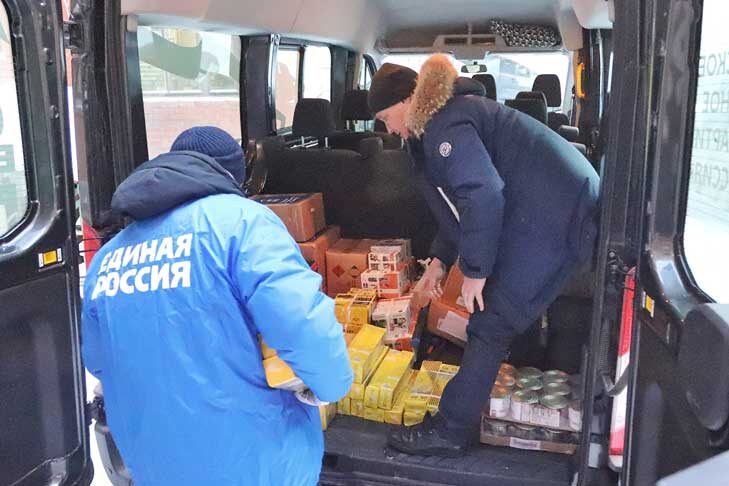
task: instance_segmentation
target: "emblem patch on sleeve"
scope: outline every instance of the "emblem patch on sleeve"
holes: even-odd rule
[[[452,149],[452,145],[448,142],[444,142],[440,144],[439,148],[439,152],[442,157],[449,157],[451,153]]]

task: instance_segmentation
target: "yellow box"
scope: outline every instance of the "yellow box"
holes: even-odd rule
[[[405,411],[403,415],[403,425],[408,426],[412,426],[422,422],[424,420],[425,412],[421,413],[419,412]]]
[[[306,388],[302,380],[295,375],[293,371],[279,356],[274,356],[267,359],[263,360],[263,365],[267,382],[270,387],[280,389],[295,391],[299,391]]]
[[[368,292],[362,292],[361,289],[352,289],[349,293],[343,294],[338,294],[335,298],[335,316],[338,321],[347,327],[351,327],[362,326],[370,323],[373,308],[376,297],[376,293]]]
[[[364,402],[360,400],[352,400],[350,401],[351,405],[351,415],[362,418],[364,418],[364,414],[365,410]]]
[[[373,368],[379,356],[380,351],[384,346],[385,330],[371,325],[365,325],[352,340],[349,347],[349,353],[351,366],[354,374],[354,383],[362,383],[365,378]]]
[[[346,397],[342,399],[337,403],[337,412],[341,415],[350,415],[351,413],[351,407],[350,398]]]
[[[406,384],[407,373],[414,360],[414,353],[407,351],[390,350],[367,387],[365,393],[365,405],[373,408],[378,407],[385,410],[392,409],[396,395],[400,388]]]
[[[331,404],[323,405],[319,406],[320,416],[323,431],[326,431],[328,427],[334,419],[336,415],[337,409],[337,403],[329,403]]]
[[[379,422],[385,422],[385,410],[377,408],[365,407],[364,418],[367,420]]]
[[[417,375],[415,371],[409,369],[406,379],[406,385],[400,392],[397,397],[395,404],[391,410],[385,410],[385,422],[394,425],[401,425],[403,421],[404,405],[406,399]]]
[[[347,396],[351,399],[360,400],[364,400],[366,388],[369,383],[388,352],[389,348],[383,346],[378,357],[377,357],[369,374],[363,381],[363,383],[353,383]]]
[[[277,354],[276,350],[268,346],[265,342],[262,336],[259,334],[258,336],[260,348],[262,353],[262,356],[264,360],[271,357],[276,356]]]

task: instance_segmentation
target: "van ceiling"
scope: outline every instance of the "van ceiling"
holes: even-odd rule
[[[379,38],[397,37],[400,44],[407,32],[415,34],[415,30],[431,33],[462,33],[469,22],[473,23],[475,32],[482,31],[490,19],[496,18],[509,21],[534,23],[557,26],[558,11],[570,0],[177,0],[122,0],[122,14],[137,15],[141,25],[162,25],[221,31],[244,35],[272,33],[328,42],[370,52]]]

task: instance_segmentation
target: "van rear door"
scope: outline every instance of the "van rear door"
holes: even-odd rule
[[[0,218],[0,483],[12,485],[51,485],[90,484],[93,472],[89,454],[84,375],[80,357],[79,325],[78,251],[75,233],[74,185],[69,139],[61,6],[59,1],[30,2],[18,0],[4,0],[0,8]]]
[[[729,446],[729,250],[729,47],[722,24],[724,0],[685,1],[679,0],[658,0],[651,2],[616,2],[616,47],[611,105],[610,139],[605,170],[614,172],[613,187],[605,187],[608,219],[602,222],[611,239],[605,251],[614,273],[637,265],[631,357],[633,361],[629,391],[623,484],[649,485],[718,454]]]

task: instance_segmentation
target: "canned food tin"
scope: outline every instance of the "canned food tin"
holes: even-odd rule
[[[570,403],[568,413],[569,425],[572,430],[579,431],[582,429],[582,404],[579,400],[575,400]]]
[[[566,442],[569,436],[569,433],[561,430],[549,429],[545,428],[543,431],[543,435],[545,440],[553,442]]]
[[[535,440],[537,435],[537,427],[523,424],[514,424],[514,435],[518,438],[529,440]]]
[[[513,366],[507,363],[502,363],[499,370],[499,374],[515,376],[516,374],[516,368]]]
[[[503,418],[509,415],[511,401],[510,396],[510,392],[507,388],[500,386],[494,386],[491,392],[490,399],[489,412],[490,416],[498,418]]]
[[[543,374],[542,371],[537,368],[533,367],[525,367],[517,369],[517,378],[524,378],[541,379]]]
[[[566,409],[569,405],[569,400],[566,396],[550,394],[546,394],[542,396],[540,401],[542,405],[550,409],[555,410],[561,410]]]
[[[544,382],[550,382],[569,383],[569,375],[563,371],[557,370],[550,370],[544,372],[543,377]]]
[[[554,382],[544,383],[544,393],[547,394],[555,395],[570,396],[571,392],[571,388],[568,384],[564,383]]]
[[[487,426],[491,433],[498,436],[507,436],[508,434],[509,424],[505,422],[492,420],[487,420],[486,422]]]
[[[503,374],[499,374],[496,379],[495,382],[496,385],[501,386],[508,388],[513,388],[516,383],[516,380],[513,375]]]
[[[528,390],[518,390],[512,394],[511,401],[511,407],[512,415],[515,420],[527,421],[531,420],[533,406],[539,402],[538,394],[536,392]]]
[[[542,389],[543,387],[541,380],[532,378],[518,378],[516,381],[517,386],[522,389],[525,390],[538,391]]]

